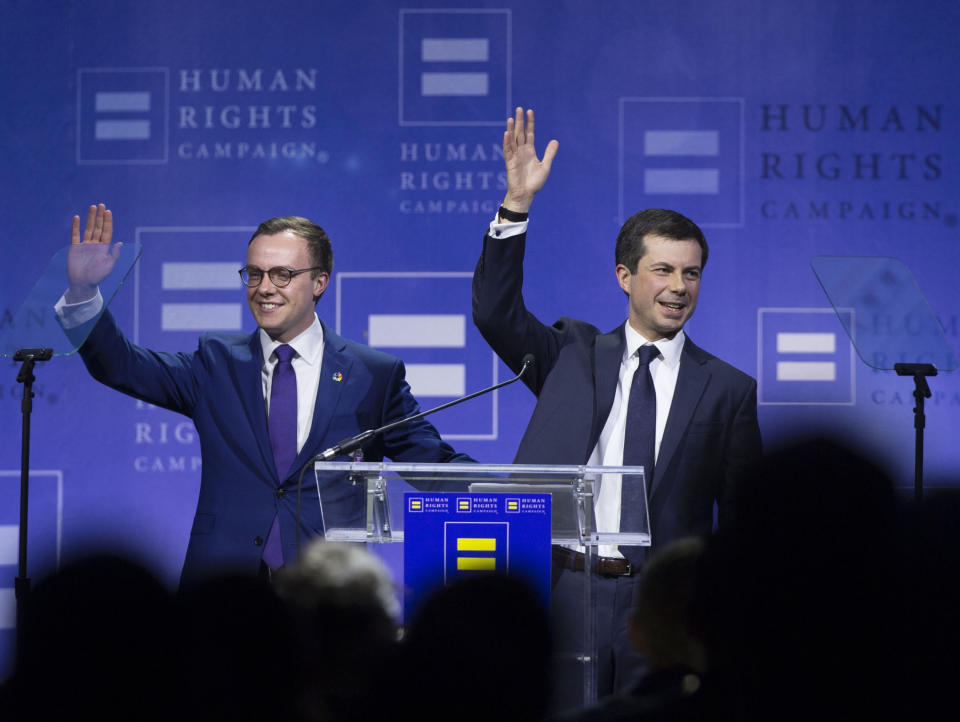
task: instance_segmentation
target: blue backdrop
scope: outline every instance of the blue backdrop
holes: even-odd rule
[[[767,440],[810,425],[850,431],[876,444],[905,487],[913,482],[912,384],[888,372],[871,371],[856,358],[808,264],[814,254],[897,255],[911,267],[956,348],[960,294],[957,287],[960,87],[956,83],[960,15],[954,1],[719,0],[487,3],[476,0],[415,7],[391,0],[338,2],[7,2],[0,11],[3,283],[0,287],[0,331],[5,329],[49,257],[67,242],[70,216],[101,200],[115,210],[117,239],[143,243],[143,258],[113,305],[122,325],[137,341],[161,349],[191,349],[201,328],[253,328],[236,277],[251,229],[268,216],[298,214],[317,220],[334,239],[334,283],[317,311],[346,335],[379,346],[408,360],[416,392],[425,407],[507,376],[470,322],[470,274],[505,186],[500,141],[505,120],[517,104],[536,108],[539,149],[554,137],[561,145],[550,181],[533,206],[526,268],[526,302],[545,321],[567,313],[609,329],[623,321],[627,308],[614,280],[613,242],[622,218],[643,207],[674,207],[702,224],[712,248],[697,313],[687,328],[695,342],[760,379],[760,424]],[[31,566],[34,575],[88,544],[131,547],[174,582],[183,559],[199,481],[200,450],[189,421],[124,397],[93,382],[75,356],[41,365],[34,413]],[[509,462],[534,404],[527,390],[518,385],[434,421],[454,446],[486,462]],[[19,468],[19,403],[15,364],[0,362],[0,592],[6,629],[12,624]],[[960,465],[960,386],[954,373],[936,377],[927,415],[927,483],[949,483]],[[780,361],[816,362],[820,380],[790,381],[776,371]],[[787,333],[810,334],[798,354],[776,344]]]

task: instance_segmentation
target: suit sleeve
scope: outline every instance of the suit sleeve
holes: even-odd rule
[[[397,462],[444,463],[469,463],[474,461],[471,457],[457,452],[443,440],[435,427],[425,419],[420,419],[399,427],[385,434],[382,443],[384,444],[383,455]],[[396,360],[392,369],[384,401],[383,423],[387,424],[417,413],[421,410],[405,378],[405,370],[402,361]]]
[[[149,403],[190,416],[197,402],[199,391],[197,376],[198,354],[170,353],[155,352],[133,344],[123,335],[111,313],[105,310],[80,349],[80,354],[91,376],[107,386]]]
[[[524,355],[531,353],[537,361],[531,371],[525,374],[524,381],[533,392],[538,395],[562,347],[571,340],[569,319],[561,319],[553,326],[545,325],[526,309],[522,293],[524,252],[526,234],[504,238],[495,238],[486,234],[482,253],[473,275],[473,315],[474,323],[490,346],[514,373],[519,373]]]

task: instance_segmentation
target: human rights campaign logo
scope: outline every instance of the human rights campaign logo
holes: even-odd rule
[[[505,522],[447,522],[444,526],[444,584],[456,577],[481,572],[494,572],[505,574],[509,572],[509,525]]]
[[[744,100],[737,98],[620,98],[620,151],[619,208],[621,220],[646,207],[672,208],[694,219],[699,225],[709,227],[741,227],[744,222]]]
[[[77,164],[160,164],[168,161],[168,121],[169,87],[168,70],[164,68],[80,68],[78,74]]]
[[[762,405],[851,405],[855,403],[855,366],[854,349],[843,332],[833,309],[815,308],[760,308],[758,314],[758,403]],[[851,315],[853,311],[841,311]]]
[[[438,404],[497,383],[497,359],[470,320],[470,272],[425,271],[421,272],[348,272],[335,274],[336,332],[351,338],[363,339],[368,345],[404,358],[407,381],[415,397]],[[497,391],[444,411],[441,421],[445,438],[457,440],[492,440],[498,436]]]
[[[465,125],[501,125],[510,112],[510,39],[511,11],[507,9],[459,9],[441,10],[401,9],[399,20],[399,124],[444,126]]]
[[[255,323],[246,311],[245,291],[238,274],[245,254],[246,240],[253,231],[252,227],[143,227],[135,229],[136,240],[143,244],[144,252],[134,274],[134,291],[136,307],[134,341],[159,350],[180,351],[196,347],[197,337],[204,332],[253,330]]]

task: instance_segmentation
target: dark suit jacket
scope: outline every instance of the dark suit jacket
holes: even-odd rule
[[[493,349],[517,373],[525,353],[535,354],[536,364],[524,381],[539,399],[515,458],[516,463],[585,464],[593,451],[612,407],[626,341],[622,325],[608,334],[585,322],[563,317],[550,327],[543,324],[525,308],[521,291],[525,235],[502,239],[485,236],[483,252],[474,273],[473,310],[475,323]],[[677,382],[652,481],[648,488],[652,540],[655,547],[684,536],[707,533],[712,530],[714,501],[719,505],[721,524],[734,510],[737,487],[760,453],[760,436],[757,418],[756,381],[696,346],[688,337],[683,346]]]
[[[196,351],[189,353],[160,353],[133,345],[122,334],[111,314],[106,311],[79,352],[92,376],[107,385],[144,401],[184,414],[194,421],[201,444],[203,469],[198,502],[180,585],[224,569],[255,572],[259,567],[263,544],[275,516],[279,515],[285,560],[296,559],[296,483],[300,469],[312,456],[353,435],[415,413],[419,408],[404,377],[404,365],[396,358],[340,337],[324,325],[324,349],[314,417],[309,437],[290,469],[276,471],[268,431],[261,377],[263,358],[258,334],[204,334]],[[364,459],[431,462],[471,461],[444,443],[431,423],[421,420],[396,429],[366,445]],[[335,506],[324,509],[328,519],[362,519],[365,507],[362,488],[342,480],[329,491],[338,498]],[[301,529],[305,539],[324,528],[310,471],[304,477]]]

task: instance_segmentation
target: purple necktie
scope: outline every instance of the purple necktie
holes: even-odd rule
[[[623,466],[643,466],[647,492],[649,495],[654,473],[656,422],[656,395],[648,364],[659,356],[659,351],[655,345],[642,345],[637,352],[639,364],[634,375],[629,396],[625,429],[623,459]],[[639,526],[646,503],[637,485],[625,484],[621,496],[621,531],[635,531]],[[634,566],[641,564],[645,556],[643,547],[620,546],[620,550]]]
[[[291,361],[296,352],[288,345],[284,344],[277,347],[275,351],[278,361],[273,372],[271,386],[269,426],[269,435],[278,476],[281,484],[292,466],[297,453],[297,387],[296,376]],[[282,542],[279,525],[279,517],[275,516],[272,526],[268,534],[262,558],[269,568],[276,569],[283,565]]]

